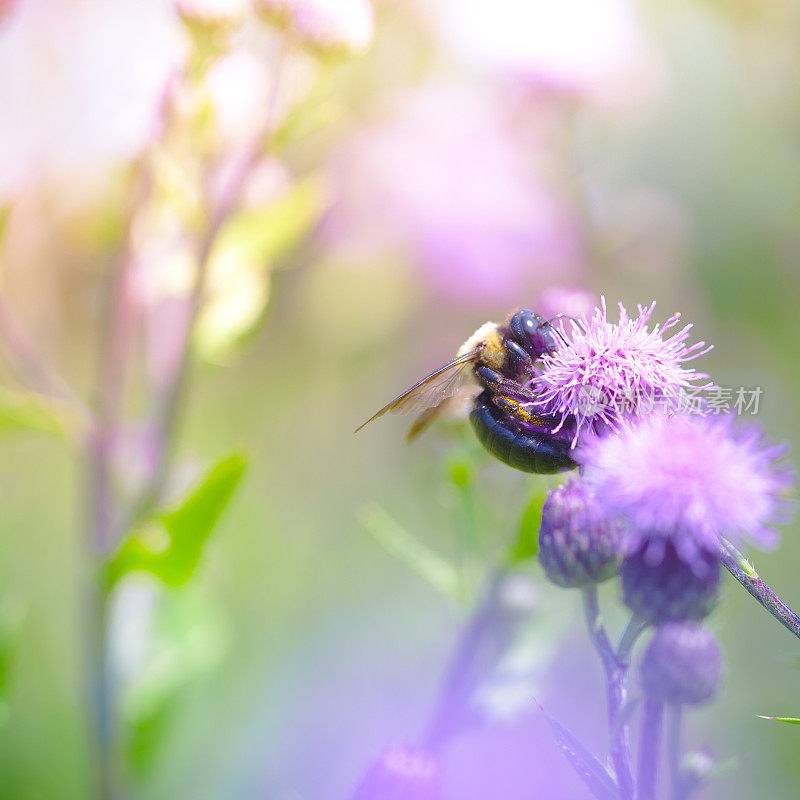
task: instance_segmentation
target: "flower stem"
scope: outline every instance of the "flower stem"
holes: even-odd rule
[[[642,717],[639,750],[638,777],[638,800],[655,800],[657,793],[657,778],[664,707],[662,702],[645,697],[642,713]]]
[[[457,642],[443,679],[437,700],[423,739],[424,747],[431,752],[437,752],[464,724],[465,707],[475,680],[475,664],[486,640],[497,620],[500,591],[507,573],[503,570],[492,578],[482,600],[470,618]]]
[[[800,617],[779,598],[760,577],[751,564],[733,545],[723,539],[722,562],[735,579],[766,609],[788,630],[800,639]]]
[[[206,225],[196,244],[196,268],[190,294],[188,317],[181,333],[182,337],[178,364],[165,391],[156,404],[153,425],[158,446],[155,462],[147,482],[122,523],[122,533],[142,522],[158,503],[170,469],[179,418],[187,391],[190,367],[193,353],[192,342],[195,327],[203,307],[209,275],[211,258],[220,231],[238,205],[248,178],[263,156],[270,151],[275,124],[280,86],[291,41],[287,34],[280,42],[273,71],[273,83],[267,102],[267,117],[262,128],[247,147],[237,156],[234,169],[215,198],[207,197]]]
[[[672,800],[684,800],[687,796],[685,786],[680,774],[681,754],[681,737],[682,709],[681,705],[669,705],[667,712],[667,721],[666,725],[667,731],[667,755],[671,778]]]
[[[628,663],[619,659],[605,631],[600,613],[596,586],[582,590],[584,611],[590,638],[600,657],[606,675],[609,727],[611,738],[609,746],[611,758],[615,769],[621,800],[634,800],[634,784],[630,761],[630,750],[627,724],[618,724],[618,717],[625,704],[627,694],[626,681]]]
[[[648,624],[636,616],[632,617],[624,631],[617,649],[617,657],[618,661],[628,667],[630,663],[632,651],[638,638],[646,629]]]

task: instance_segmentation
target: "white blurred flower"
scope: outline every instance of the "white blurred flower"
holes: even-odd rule
[[[239,49],[220,56],[210,65],[204,80],[204,86],[212,105],[216,130],[224,145],[237,147],[248,143],[263,130],[266,120],[270,90],[273,77],[264,61],[251,52]]]
[[[652,78],[653,56],[630,0],[495,0],[434,0],[432,10],[441,35],[456,51],[480,67],[553,88],[623,99],[640,95]]]
[[[351,54],[358,54],[366,51],[372,40],[374,32],[374,16],[370,0],[255,0],[256,7],[268,18],[289,26],[295,34],[308,44],[323,51],[345,51]]]
[[[29,0],[15,8],[13,23],[3,27],[0,51],[0,73],[7,78],[0,81],[0,197],[16,193],[43,182],[64,181],[72,199],[107,177],[109,167],[134,155],[151,138],[161,99],[169,74],[182,59],[183,40],[170,9],[158,0],[119,0],[85,3],[55,3],[44,0]]]

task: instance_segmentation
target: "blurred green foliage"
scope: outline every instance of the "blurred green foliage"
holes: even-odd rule
[[[168,586],[178,586],[186,583],[192,576],[200,561],[204,546],[223,512],[233,496],[245,470],[245,458],[238,453],[220,460],[179,505],[171,511],[154,513],[143,525],[126,537],[117,551],[109,560],[105,570],[105,585],[109,590],[124,576],[137,571],[150,572]]]

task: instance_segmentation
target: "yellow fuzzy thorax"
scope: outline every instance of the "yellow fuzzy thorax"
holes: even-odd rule
[[[480,360],[486,365],[496,369],[501,369],[505,361],[505,352],[502,339],[497,324],[492,322],[486,322],[477,329],[464,343],[457,352],[457,357],[465,355],[476,349],[479,345],[483,345]]]

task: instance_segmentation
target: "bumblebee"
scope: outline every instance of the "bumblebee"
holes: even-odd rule
[[[543,355],[555,353],[561,334],[551,321],[530,310],[522,309],[511,314],[504,324],[484,323],[459,349],[454,359],[419,381],[357,428],[355,433],[387,412],[417,416],[408,433],[407,440],[411,441],[450,405],[465,395],[472,397],[470,420],[477,437],[486,450],[501,461],[521,471],[546,474],[572,469],[576,466],[571,456],[572,431],[569,425],[559,427],[560,419],[534,410],[536,395],[527,385],[535,375],[535,364]]]

